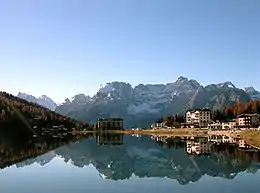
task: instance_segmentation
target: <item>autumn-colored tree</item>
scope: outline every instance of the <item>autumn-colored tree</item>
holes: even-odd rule
[[[185,121],[185,117],[182,115],[177,114],[177,116],[175,122],[180,123],[184,123]]]
[[[260,101],[254,101],[252,105],[252,110],[254,113],[258,113],[258,107],[259,103],[258,102]]]
[[[165,123],[166,121],[166,126],[171,127],[174,121],[173,117],[171,116],[167,116],[165,117],[164,118]]]

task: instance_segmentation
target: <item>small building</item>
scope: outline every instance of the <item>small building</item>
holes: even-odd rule
[[[237,120],[238,126],[251,127],[258,127],[260,124],[260,115],[258,114],[243,114],[238,116],[237,115]]]
[[[222,123],[218,122],[216,122],[208,124],[208,129],[213,130],[222,130],[223,128],[222,127]]]
[[[196,124],[192,123],[181,123],[181,128],[199,128],[199,124],[198,124],[194,123]]]
[[[124,128],[124,120],[121,118],[100,118],[99,120],[98,118],[97,127],[98,131],[102,131],[117,130],[123,130]]]
[[[237,123],[236,119],[231,119],[233,120],[227,120],[222,122],[222,129],[225,130],[229,130],[234,129],[237,124]]]
[[[190,110],[186,112],[186,123],[191,123],[200,125],[198,126],[200,127],[207,127],[211,120],[211,113],[210,109],[198,109],[194,110]]]
[[[160,123],[155,123],[151,125],[151,128],[154,129],[159,129],[166,128],[166,123],[164,122]]]

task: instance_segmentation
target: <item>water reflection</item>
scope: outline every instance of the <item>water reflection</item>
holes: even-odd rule
[[[96,134],[96,138],[97,144],[102,145],[123,145],[123,141],[124,135],[122,134],[118,134],[102,133],[98,133],[100,134]]]
[[[140,178],[147,177],[153,177],[173,179],[184,185],[190,182],[196,182],[204,175],[232,179],[240,172],[256,173],[260,166],[260,152],[246,144],[244,140],[217,136],[212,136],[201,138],[181,138],[151,136],[143,136],[139,137],[125,136],[121,134],[103,134],[102,135],[94,134],[78,134],[74,135],[70,134],[62,138],[45,137],[44,141],[38,142],[19,139],[17,135],[0,135],[0,166],[2,169],[14,164],[17,167],[22,167],[37,163],[43,166],[51,162],[57,156],[62,158],[64,162],[69,163],[81,169],[86,166],[93,165],[103,179],[120,180],[128,179],[134,175]]]

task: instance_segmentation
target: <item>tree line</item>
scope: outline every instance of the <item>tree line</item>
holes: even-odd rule
[[[244,103],[240,102],[237,103],[231,106],[228,106],[226,107],[222,110],[214,110],[212,113],[212,120],[215,121],[222,121],[224,120],[236,118],[238,115],[245,114],[253,114],[255,113],[260,114],[260,100],[256,100],[252,101],[248,101]]]
[[[75,135],[70,135],[66,138],[64,139],[51,139],[43,141],[40,145],[41,146],[35,146],[34,143],[30,143],[32,142],[25,140],[27,139],[17,139],[19,138],[13,135],[7,135],[10,137],[4,137],[0,134],[0,169],[2,169],[6,167],[23,161],[27,159],[31,159],[50,151],[68,143],[69,142],[73,142],[78,141],[82,139],[87,139],[94,136],[88,135],[83,135],[79,133]]]
[[[173,115],[169,115],[162,117],[161,117],[155,121],[157,122],[155,123],[160,123],[165,122],[165,123],[167,127],[171,127],[180,128],[181,123],[184,123],[185,121],[185,116],[180,114],[177,114]]]
[[[50,110],[35,103],[29,102],[23,99],[21,99],[10,94],[5,92],[0,92],[0,123],[6,123],[11,122],[13,123],[17,122],[21,123],[21,121],[26,122],[30,124],[37,123],[35,124],[40,124],[40,126],[60,125],[63,125],[69,128],[73,128],[80,129],[90,126],[88,123],[83,123],[76,120],[63,115],[58,114],[53,111]]]

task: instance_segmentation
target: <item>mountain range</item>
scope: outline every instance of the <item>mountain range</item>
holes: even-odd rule
[[[81,94],[76,95],[71,99],[65,99],[64,103],[57,106],[50,98],[51,103],[49,104],[46,100],[42,101],[41,97],[35,102],[53,110],[56,105],[55,111],[62,114],[67,115],[80,120],[95,123],[98,117],[120,117],[124,118],[126,127],[146,127],[160,117],[171,114],[179,113],[183,113],[188,109],[207,107],[213,109],[220,109],[233,104],[239,101],[244,102],[254,99],[260,98],[260,92],[256,91],[253,87],[248,87],[244,89],[237,88],[234,84],[228,81],[222,83],[203,86],[195,80],[181,76],[174,83],[160,84],[140,84],[134,87],[128,83],[115,81],[101,85],[97,93],[92,97]],[[22,97],[27,100],[36,99],[36,98],[29,95],[31,97]]]
[[[56,110],[54,109],[58,106],[57,105],[52,99],[45,95],[41,95],[43,96],[37,98],[34,96],[24,93],[19,92],[17,96],[17,97],[21,98],[30,102],[36,103],[51,110]]]
[[[260,99],[260,92],[255,90],[253,87],[247,87],[244,89],[247,94],[249,94],[249,96],[250,96],[252,100],[259,99]]]

